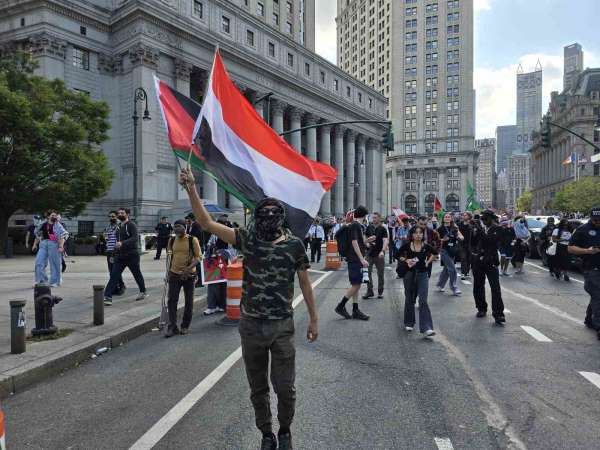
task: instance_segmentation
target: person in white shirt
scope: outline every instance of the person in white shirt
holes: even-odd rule
[[[342,220],[338,218],[334,218],[334,223],[330,231],[329,238],[331,240],[335,240],[335,236],[342,226]]]
[[[557,246],[555,256],[552,257],[552,264],[555,276],[559,281],[563,276],[565,281],[570,281],[568,273],[570,258],[568,251],[568,245],[572,235],[572,230],[568,220],[564,218],[560,220],[560,221],[557,227],[552,231],[552,240]]]
[[[310,236],[311,262],[315,263],[315,254],[316,256],[316,262],[319,263],[321,256],[321,246],[322,242],[325,238],[324,230],[320,223],[319,219],[315,219],[314,223],[310,227],[308,234]]]

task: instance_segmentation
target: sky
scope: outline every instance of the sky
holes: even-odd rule
[[[475,13],[474,86],[476,90],[476,139],[494,137],[496,126],[516,124],[516,74],[519,63],[526,72],[533,70],[539,58],[543,68],[543,112],[547,110],[551,91],[562,90],[563,47],[576,42],[582,45],[584,53],[584,67],[600,67],[600,26],[598,22],[600,15],[600,0],[474,0]],[[337,0],[316,0],[316,52],[336,64],[336,32],[335,21]]]

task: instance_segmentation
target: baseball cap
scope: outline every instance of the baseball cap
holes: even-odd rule
[[[600,206],[598,206],[593,208],[592,208],[590,212],[590,218],[594,220],[600,220]]]

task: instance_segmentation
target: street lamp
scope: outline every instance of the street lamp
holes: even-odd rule
[[[133,113],[132,117],[133,121],[133,141],[134,145],[133,160],[133,216],[136,221],[138,218],[138,182],[137,178],[138,174],[137,159],[137,126],[139,118],[137,107],[137,102],[144,102],[145,106],[142,119],[145,121],[151,120],[148,108],[148,96],[146,92],[142,87],[138,87],[134,92],[133,109]]]

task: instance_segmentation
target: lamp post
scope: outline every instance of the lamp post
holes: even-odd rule
[[[138,220],[138,183],[137,176],[138,178],[137,151],[137,126],[139,118],[137,107],[137,102],[144,102],[145,106],[142,119],[146,121],[152,120],[151,119],[148,108],[148,97],[146,92],[142,87],[138,87],[134,92],[133,109],[133,113],[132,117],[133,121],[133,144],[134,148],[133,157],[133,212],[134,220]]]

